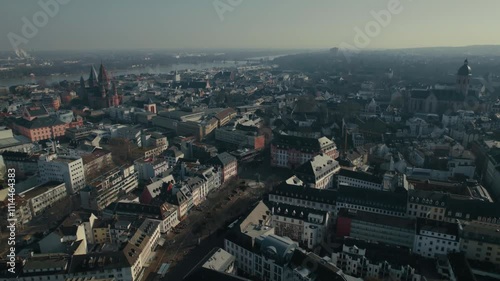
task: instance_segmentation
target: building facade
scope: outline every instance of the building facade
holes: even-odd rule
[[[230,154],[226,152],[219,154],[211,159],[210,160],[210,164],[214,165],[216,167],[220,168],[222,171],[222,181],[223,183],[237,176],[238,174],[238,163],[236,158]]]
[[[305,248],[312,249],[326,240],[327,236],[327,232],[329,225],[329,221],[328,212],[315,210],[310,208],[304,208],[286,204],[277,204],[272,207],[272,222],[271,224],[274,229],[276,235],[288,237],[297,242]]]
[[[418,255],[430,258],[435,258],[439,255],[446,255],[450,253],[458,252],[460,249],[459,240],[458,225],[451,223],[430,221],[421,219],[418,219],[417,226],[417,230],[415,238],[415,243],[412,250]]]
[[[68,194],[73,194],[85,187],[85,177],[83,161],[81,157],[75,156],[60,156],[56,154],[49,155],[44,155],[39,158],[38,162],[39,178],[41,182],[56,181],[61,182],[65,182]]]
[[[344,185],[353,187],[371,189],[380,190],[384,189],[383,183],[383,179],[375,176],[360,172],[352,171],[345,169],[341,169],[337,176],[337,180],[338,186]]]
[[[490,223],[475,221],[469,222],[460,222],[460,249],[465,255],[467,259],[479,261],[496,264],[500,264],[500,238],[499,225]]]
[[[18,194],[28,200],[32,216],[37,216],[42,214],[45,209],[50,207],[57,202],[67,197],[67,191],[65,183],[53,182],[48,182]]]
[[[297,176],[303,181],[305,182],[308,187],[320,189],[329,189],[334,187],[335,176],[341,169],[339,163],[326,155],[322,154],[316,156],[310,160],[299,167],[296,171]]]
[[[347,274],[365,279],[371,278],[376,280],[383,279],[402,281],[423,281],[427,280],[422,275],[417,273],[416,268],[416,260],[412,258],[410,249],[402,247],[396,247],[389,245],[351,238],[347,238],[343,240],[342,248],[332,254],[332,263],[341,269]]]
[[[91,182],[80,193],[81,203],[81,207],[88,210],[94,210],[101,211],[113,202],[117,201],[120,197],[130,193],[138,187],[138,175],[133,165],[130,166],[126,165],[112,170]]]
[[[258,150],[262,150],[265,146],[265,137],[263,134],[259,134],[258,128],[255,128],[255,130],[243,130],[235,128],[229,127],[223,127],[221,128],[215,129],[215,139],[222,142],[226,143],[238,148],[248,148]]]
[[[338,158],[339,155],[337,149],[336,144],[332,141],[325,137],[317,138],[307,138],[283,135],[275,135],[271,145],[271,166],[276,167],[290,168],[292,169],[296,168],[310,160],[315,156],[323,153],[334,159]]]
[[[387,244],[407,247],[408,248],[412,248],[415,241],[415,221],[412,219],[400,218],[355,210],[342,209],[337,218],[337,228],[336,235],[339,237],[343,237],[347,236],[363,240],[375,241]]]

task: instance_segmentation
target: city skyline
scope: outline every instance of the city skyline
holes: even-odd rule
[[[113,1],[99,2],[95,0],[84,1],[59,0],[42,0],[27,2],[10,1],[2,3],[0,33],[3,39],[0,43],[0,50],[7,51],[12,50],[14,46],[28,50],[92,50],[167,49],[321,49],[348,45],[358,47],[355,43],[360,30],[365,32],[372,22],[377,22],[377,14],[382,16],[378,20],[378,29],[372,25],[372,33],[361,47],[368,49],[389,49],[444,46],[448,47],[478,45],[499,45],[500,40],[492,35],[489,27],[500,25],[500,19],[494,15],[500,7],[500,3],[492,0],[481,1],[482,5],[469,1],[454,1],[448,0],[436,2],[425,1],[395,0],[358,1],[354,2],[320,0],[313,4],[296,0],[287,1],[287,5],[262,1],[244,1],[212,0],[199,3],[192,1],[170,1],[166,3],[156,0],[141,2],[127,1]],[[57,8],[53,7],[47,18],[39,17],[39,26],[28,36],[22,33],[26,20],[33,23],[35,16],[46,11],[41,3],[57,3]],[[398,8],[387,18],[383,12],[391,5]]]

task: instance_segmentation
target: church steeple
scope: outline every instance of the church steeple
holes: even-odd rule
[[[122,98],[118,93],[115,80],[112,83],[112,88],[110,93],[108,96],[108,107],[116,107],[120,105],[122,100]]]
[[[89,78],[88,80],[89,82],[89,87],[92,88],[96,87],[98,84],[98,78],[96,70],[93,64],[91,67]]]
[[[107,90],[109,89],[109,85],[110,83],[109,78],[107,72],[104,67],[102,63],[101,64],[99,69],[99,73],[98,77],[100,85],[103,86]]]
[[[80,85],[81,89],[85,89],[85,81],[82,75],[80,78]]]
[[[466,58],[463,65],[458,69],[457,74],[457,89],[463,96],[467,96],[468,95],[470,79],[472,75],[472,71],[470,66],[468,64],[468,59]]]

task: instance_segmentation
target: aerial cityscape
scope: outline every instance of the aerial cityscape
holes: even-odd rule
[[[207,1],[37,0],[0,2],[0,260],[0,280],[43,281],[476,281],[500,280],[500,40],[493,30],[500,25],[500,1],[323,0],[313,1],[213,0]]]

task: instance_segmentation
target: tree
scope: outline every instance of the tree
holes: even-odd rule
[[[127,163],[130,157],[132,148],[132,144],[129,140],[122,138],[114,138],[109,141],[109,147],[112,154],[113,161],[117,164],[120,165]]]

